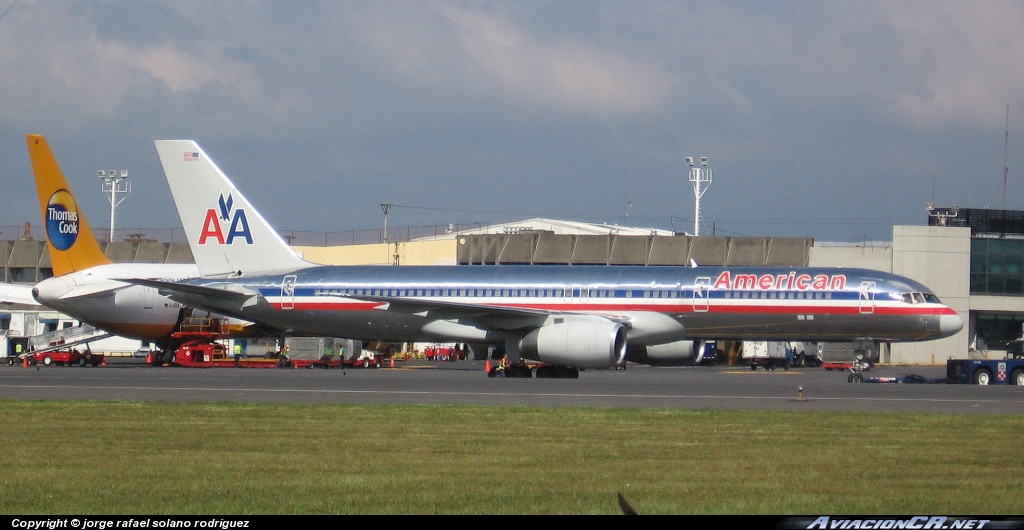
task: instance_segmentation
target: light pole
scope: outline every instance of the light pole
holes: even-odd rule
[[[128,175],[128,170],[97,170],[97,177],[103,181],[102,192],[109,193],[110,211],[110,226],[108,242],[113,242],[114,238],[115,216],[116,206],[122,202],[125,198],[117,199],[117,193],[127,194],[131,192],[131,183],[127,181]]]
[[[700,202],[703,195],[707,190],[705,186],[702,190],[702,185],[709,185],[712,180],[712,173],[710,169],[706,167],[708,164],[708,156],[700,156],[700,167],[695,167],[693,157],[686,157],[686,162],[690,169],[689,180],[693,183],[695,198],[694,236],[699,236],[699,227],[701,219],[700,206]]]
[[[383,203],[379,205],[382,207],[384,214],[384,226],[382,238],[384,243],[388,243],[388,235],[387,231],[388,221],[388,214],[391,207],[395,205],[391,204]]]

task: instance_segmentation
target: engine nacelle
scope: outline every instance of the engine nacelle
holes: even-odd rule
[[[626,347],[626,332],[623,325],[608,321],[596,321],[592,322],[570,322],[546,325],[527,334],[519,343],[520,355],[524,358],[547,363],[579,368],[605,368],[614,367],[624,359]]]
[[[700,341],[684,340],[664,344],[630,347],[626,358],[631,362],[655,366],[690,366],[699,364],[703,360],[704,348],[704,343]]]

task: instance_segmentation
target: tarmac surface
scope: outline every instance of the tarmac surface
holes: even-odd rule
[[[685,367],[672,368],[631,365],[622,370],[582,370],[578,379],[521,379],[487,378],[483,361],[434,362],[426,361],[397,362],[395,368],[364,369],[218,368],[191,368],[148,366],[142,359],[113,358],[103,367],[30,366],[0,366],[0,399],[53,400],[115,400],[126,401],[392,404],[568,406],[649,408],[867,411],[952,413],[1024,414],[1024,387],[1008,385],[982,386],[944,383],[945,366],[877,366],[862,375],[869,377],[898,377],[915,373],[928,383],[849,383],[849,373],[815,368],[766,371],[743,366]]]

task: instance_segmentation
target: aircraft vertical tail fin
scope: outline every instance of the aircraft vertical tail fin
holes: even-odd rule
[[[99,265],[113,263],[105,256],[80,209],[44,136],[40,135],[28,134],[26,139],[36,187],[43,224],[47,238],[47,245],[53,273],[58,276]]]
[[[290,271],[313,265],[299,258],[198,145],[193,140],[156,140],[155,145],[192,251],[202,276],[237,276],[249,274]]]

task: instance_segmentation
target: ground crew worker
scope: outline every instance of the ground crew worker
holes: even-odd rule
[[[236,366],[240,365],[240,361],[242,354],[242,348],[240,342],[235,341],[233,348],[233,352]]]
[[[503,355],[498,364],[496,368],[495,375],[502,377],[506,377],[506,370],[509,364],[507,355]]]

